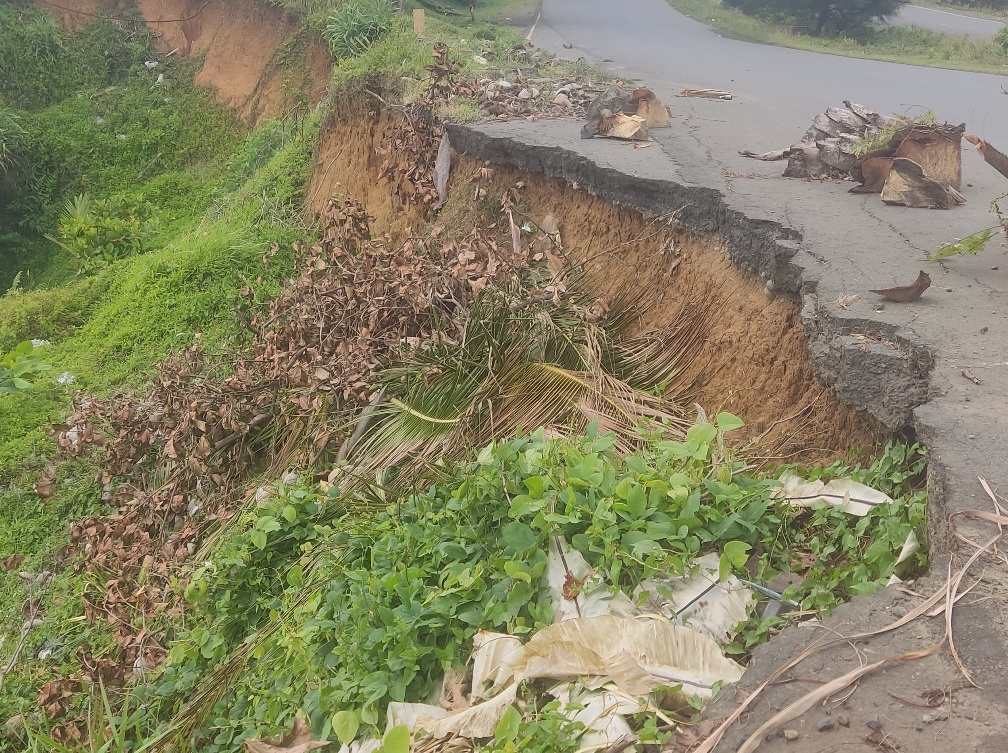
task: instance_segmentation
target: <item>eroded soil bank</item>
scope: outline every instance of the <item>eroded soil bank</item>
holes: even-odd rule
[[[730,249],[741,241],[658,207],[651,213],[616,205],[566,179],[500,165],[478,179],[500,192],[518,186],[529,221],[538,226],[548,217],[558,224],[563,248],[572,261],[582,261],[587,282],[599,297],[625,296],[642,309],[638,331],[656,329],[683,315],[684,302],[701,301],[719,313],[711,330],[703,332],[703,354],[685,373],[698,403],[708,410],[734,412],[746,421],[746,440],[759,438],[769,457],[808,461],[833,457],[855,447],[867,448],[878,441],[877,424],[846,405],[816,379],[798,305],[793,297],[767,295],[764,279],[776,279],[780,288],[795,290],[795,282],[782,254],[772,255],[757,268],[739,262]],[[332,62],[322,41],[281,10],[257,1],[140,0],[135,8],[158,37],[159,50],[180,57],[201,58],[196,83],[212,88],[217,98],[251,124],[262,118],[278,116],[299,102],[312,106],[323,98]],[[402,237],[422,222],[422,211],[396,201],[386,180],[379,178],[383,155],[398,118],[363,94],[338,99],[326,124],[306,191],[306,207],[317,212],[333,194],[356,199],[375,219],[374,230]],[[463,155],[456,160],[448,203],[433,221],[459,224],[474,221],[473,187],[482,165]],[[53,10],[70,27],[82,26],[98,14],[126,18],[133,12],[123,0],[76,0]],[[754,248],[768,248],[774,239],[755,234],[742,242]],[[623,186],[624,204],[641,204]]]
[[[195,77],[195,84],[210,87],[219,102],[233,110],[250,126],[264,118],[279,116],[298,104],[314,107],[324,97],[333,62],[324,43],[318,35],[303,29],[301,20],[258,0],[143,0],[70,0],[57,4],[37,0],[36,5],[58,16],[68,28],[79,28],[102,16],[121,24],[132,24],[138,15],[156,35],[158,52],[180,59],[201,58],[201,66]]]
[[[778,460],[815,461],[838,457],[853,448],[869,449],[883,435],[877,422],[844,404],[818,381],[812,367],[799,305],[793,297],[768,295],[761,284],[731,263],[724,239],[716,233],[685,229],[674,217],[663,217],[616,205],[562,179],[483,162],[460,154],[454,161],[447,204],[429,221],[458,229],[472,228],[476,223],[497,223],[496,209],[482,194],[499,195],[513,188],[518,194],[524,223],[533,228],[557,228],[563,253],[581,269],[592,293],[604,299],[625,298],[641,310],[633,334],[659,329],[681,317],[692,318],[697,303],[718,312],[702,333],[702,355],[691,363],[682,378],[696,401],[707,411],[731,411],[747,422],[742,441],[758,439],[761,453]],[[374,230],[400,236],[420,227],[422,219],[415,207],[400,205],[378,172],[383,159],[376,150],[387,144],[398,114],[374,113],[363,121],[348,114],[366,112],[374,103],[346,101],[346,113],[333,113],[323,134],[306,195],[308,206],[316,211],[333,195],[357,199],[375,219]]]

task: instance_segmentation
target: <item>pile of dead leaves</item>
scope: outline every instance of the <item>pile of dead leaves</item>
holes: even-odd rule
[[[384,159],[379,172],[380,177],[389,181],[393,195],[399,202],[400,206],[415,205],[430,207],[439,199],[434,180],[434,166],[439,143],[444,132],[444,126],[433,114],[433,105],[428,101],[419,101],[402,109],[403,116],[394,127],[391,139],[386,146],[376,147],[376,152]]]

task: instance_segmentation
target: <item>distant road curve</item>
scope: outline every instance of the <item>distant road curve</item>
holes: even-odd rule
[[[996,21],[913,5],[906,5],[888,19],[889,25],[915,26],[951,36],[968,36],[976,38],[989,38],[997,34],[1004,25],[1001,21]]]

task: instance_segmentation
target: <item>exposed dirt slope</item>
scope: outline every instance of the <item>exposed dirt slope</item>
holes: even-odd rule
[[[615,206],[559,180],[495,166],[492,179],[503,188],[523,184],[522,193],[533,222],[541,224],[548,213],[559,223],[563,247],[572,260],[587,260],[585,271],[592,291],[605,297],[621,292],[644,305],[638,331],[660,328],[679,316],[689,316],[684,303],[697,300],[721,312],[706,339],[701,356],[689,369],[683,381],[697,385],[695,398],[708,412],[731,411],[747,422],[744,432],[750,438],[767,433],[761,445],[778,457],[807,460],[840,455],[854,446],[865,448],[875,442],[871,424],[834,397],[813,375],[797,303],[783,298],[769,300],[759,285],[728,263],[717,236],[701,236],[645,218],[639,211]],[[469,184],[484,164],[463,156],[457,162],[450,189],[453,200],[465,202],[473,196]]]
[[[706,339],[701,356],[684,376],[683,383],[695,384],[695,399],[709,411],[731,410],[745,420],[748,439],[765,434],[760,445],[775,457],[808,461],[841,455],[853,447],[868,448],[878,440],[873,424],[835,398],[813,375],[797,303],[787,299],[769,300],[760,287],[726,261],[718,237],[704,237],[646,219],[639,211],[620,208],[561,181],[497,166],[487,172],[482,162],[458,156],[451,177],[448,202],[436,221],[463,232],[477,223],[492,223],[492,210],[473,200],[478,184],[502,192],[517,185],[530,221],[540,226],[548,214],[559,222],[563,246],[571,260],[586,260],[587,283],[597,295],[608,298],[619,292],[641,303],[645,312],[637,326],[639,332],[661,327],[684,313],[684,300],[699,300],[721,312]],[[334,118],[323,136],[307,196],[310,205],[317,209],[333,193],[358,199],[375,219],[374,231],[396,234],[423,221],[418,212],[395,205],[388,182],[375,178],[381,159],[374,153],[394,124],[394,116],[383,112],[366,121]]]
[[[364,99],[367,95],[360,95],[337,104],[324,127],[305,194],[307,209],[318,213],[330,197],[337,196],[351,198],[361,203],[373,218],[372,229],[378,233],[389,233],[398,238],[411,227],[415,228],[423,221],[421,208],[414,205],[405,205],[395,199],[388,181],[377,178],[385,158],[376,149],[388,145],[400,116],[379,109],[377,102]]]
[[[302,98],[313,107],[325,93],[331,69],[331,59],[321,39],[302,30],[296,19],[258,0],[137,0],[136,7],[150,28],[157,33],[159,50],[182,58],[200,56],[204,62],[196,77],[196,84],[211,87],[220,102],[235,111],[242,119],[251,124],[262,118],[277,116]],[[59,15],[67,27],[78,28],[102,14],[118,19],[131,17],[131,4],[122,0],[63,0],[56,9],[45,0],[37,0],[37,4]]]

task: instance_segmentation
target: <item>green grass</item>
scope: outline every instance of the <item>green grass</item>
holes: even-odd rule
[[[44,623],[31,631],[22,656],[0,692],[0,719],[38,713],[36,695],[42,682],[80,671],[73,652],[87,642],[97,656],[112,644],[109,626],[90,626],[83,618],[82,592],[102,585],[65,567],[54,555],[67,542],[70,522],[107,511],[90,467],[61,461],[54,496],[43,501],[33,487],[56,450],[45,430],[71,414],[78,389],[99,397],[123,389],[143,389],[159,360],[199,338],[211,349],[226,349],[236,336],[238,323],[231,309],[245,280],[263,277],[264,290],[276,292],[292,270],[290,253],[279,253],[265,270],[261,259],[274,242],[284,249],[306,233],[301,222],[302,195],[322,113],[245,136],[233,116],[192,85],[193,64],[171,68],[169,88],[153,88],[142,66],[111,81],[105,72],[89,69],[77,79],[69,64],[59,69],[61,78],[23,111],[28,133],[21,169],[0,218],[0,286],[21,269],[20,289],[0,295],[0,353],[29,338],[50,340],[37,353],[53,370],[35,376],[32,388],[0,398],[0,557],[24,554],[22,569],[58,573],[43,599]],[[114,262],[90,277],[75,276],[73,258],[42,235],[53,233],[64,198],[88,190],[99,196],[138,191],[156,207],[159,226],[148,253]],[[16,572],[0,572],[0,624],[4,625],[0,666],[6,665],[17,642],[26,590]],[[69,54],[79,42],[96,39],[94,31],[70,38],[41,20],[36,27],[59,35],[53,55]],[[12,86],[26,98],[34,68],[19,69],[19,78],[0,81],[0,95]],[[11,57],[11,27],[0,33],[0,60]],[[33,659],[48,641],[55,650],[44,663]],[[72,386],[56,382],[65,371],[75,377]],[[15,750],[6,741],[0,738],[0,750]]]
[[[716,0],[668,0],[670,5],[687,16],[713,27],[730,37],[746,41],[839,55],[931,67],[1000,74],[1008,73],[1008,56],[994,41],[945,36],[917,28],[899,27],[866,30],[862,38],[821,38],[796,33],[722,7]]]
[[[940,2],[936,0],[913,0],[914,5],[980,18],[1003,21],[1008,20],[1008,9],[999,9],[988,7],[979,7],[947,2]]]

